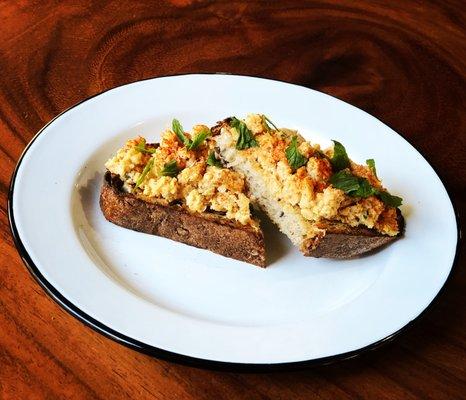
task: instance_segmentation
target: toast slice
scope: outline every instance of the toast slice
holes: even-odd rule
[[[374,160],[368,160],[368,166],[357,165],[349,159],[343,146],[336,141],[334,148],[322,151],[319,146],[307,142],[295,131],[276,127],[264,115],[252,114],[242,121],[234,117],[225,119],[212,128],[217,150],[228,167],[244,175],[248,184],[250,197],[306,256],[336,258],[342,259],[355,257],[381,247],[399,238],[403,231],[404,223],[401,213],[397,208],[402,199],[388,193],[383,187],[376,174]]]
[[[265,251],[263,235],[261,231],[212,213],[192,213],[180,204],[168,205],[161,202],[143,200],[123,190],[123,181],[117,176],[106,172],[100,196],[100,207],[106,219],[115,224],[133,230],[163,237],[217,253],[224,256],[253,264],[260,267],[265,267]]]
[[[174,120],[172,129],[165,131],[159,144],[149,144],[141,137],[128,141],[106,164],[106,172],[100,198],[100,207],[106,219],[122,227],[164,237],[265,268],[265,251],[263,235],[258,221],[252,214],[244,177],[239,173],[225,168],[215,154],[210,130],[204,125],[196,125],[191,133],[185,132],[177,120]]]

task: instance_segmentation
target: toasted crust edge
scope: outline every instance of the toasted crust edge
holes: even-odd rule
[[[351,227],[345,224],[337,223],[329,223],[326,228],[327,232],[325,236],[321,239],[316,248],[314,243],[310,243],[303,246],[302,251],[305,256],[318,257],[322,257],[338,259],[345,259],[354,258],[379,249],[397,240],[403,235],[405,222],[400,210],[397,208],[397,218],[399,230],[399,234],[395,236],[384,235],[373,229],[369,229],[364,227]]]
[[[114,184],[108,172],[105,177],[100,196],[100,207],[106,219],[115,224],[133,230],[163,237],[217,253],[224,256],[249,263],[261,267],[266,267],[265,247],[263,233],[252,228],[234,223],[214,214],[201,214],[197,215],[188,211],[181,207],[146,202],[124,191]]]

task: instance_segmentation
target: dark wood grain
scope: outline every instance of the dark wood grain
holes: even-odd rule
[[[71,2],[47,1],[2,1],[0,5],[0,223],[0,399],[114,399],[121,398],[238,399],[354,399],[466,399],[466,281],[464,244],[461,249],[456,269],[447,289],[431,312],[404,335],[383,348],[347,362],[303,371],[265,374],[246,374],[206,371],[157,360],[131,350],[97,334],[66,313],[44,293],[22,265],[9,233],[6,209],[7,190],[10,176],[23,148],[39,128],[58,113],[86,97],[115,86],[148,77],[189,72],[223,71],[275,78],[308,86],[339,97],[373,114],[398,131],[419,149],[440,173],[465,223],[466,187],[466,20],[464,1],[342,1],[212,2],[181,0],[168,2],[136,1],[127,2],[78,0]]]

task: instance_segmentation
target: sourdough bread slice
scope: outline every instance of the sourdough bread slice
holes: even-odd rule
[[[262,267],[266,266],[264,239],[261,230],[248,225],[244,225],[216,214],[207,212],[201,213],[191,212],[181,205],[171,205],[153,200],[143,199],[123,190],[123,182],[116,176],[107,171],[105,175],[100,197],[100,207],[107,220],[122,227],[166,238],[211,251],[218,254]]]
[[[343,259],[355,257],[376,249],[396,240],[402,233],[404,226],[404,221],[400,211],[396,209],[396,229],[398,234],[385,234],[375,229],[362,226],[351,226],[341,222],[329,220],[323,217],[313,221],[304,217],[300,208],[296,205],[289,204],[282,199],[289,195],[286,190],[277,190],[275,177],[271,176],[270,170],[275,167],[269,165],[267,170],[257,161],[261,155],[256,152],[257,147],[238,150],[236,145],[238,134],[231,128],[231,119],[227,119],[218,123],[212,130],[215,134],[216,148],[227,167],[244,175],[248,185],[251,201],[255,202],[305,256],[321,257]],[[271,149],[270,158],[272,158],[275,149]],[[262,129],[261,123],[257,123],[258,130]],[[284,153],[285,147],[281,147],[280,151]]]

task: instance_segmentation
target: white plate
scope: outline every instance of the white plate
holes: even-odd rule
[[[186,75],[151,79],[113,89],[83,102],[62,114],[43,129],[24,152],[12,181],[10,196],[10,220],[17,245],[29,268],[47,290],[71,312],[97,329],[133,347],[162,356],[177,354],[177,359],[188,362],[194,358],[216,362],[248,364],[276,364],[325,361],[353,355],[392,336],[420,315],[434,299],[446,281],[454,262],[457,240],[457,227],[453,208],[443,184],[426,160],[404,139],[374,117],[333,97],[299,86],[258,78],[218,74],[214,75]],[[263,269],[165,239],[120,228],[106,221],[100,212],[98,201],[105,160],[127,139],[140,134],[157,141],[159,132],[176,116],[187,128],[196,123],[212,124],[229,115],[244,116],[251,111],[269,115],[277,125],[298,129],[307,138],[325,143],[334,138],[344,143],[351,157],[362,163],[368,158],[375,158],[379,174],[390,191],[404,198],[402,209],[407,224],[405,237],[375,254],[349,261],[304,258],[276,229],[266,226],[266,237],[271,265]]]

